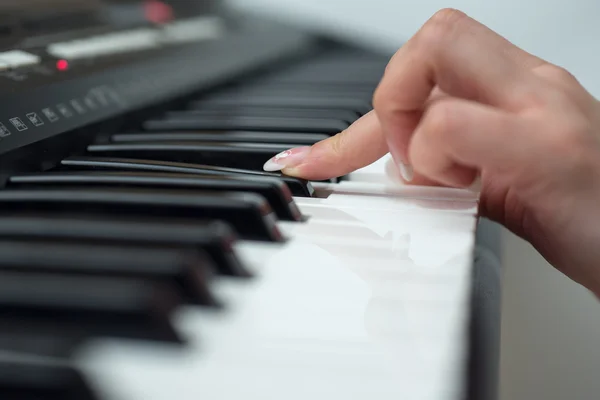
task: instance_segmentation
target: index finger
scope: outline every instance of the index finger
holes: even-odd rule
[[[520,49],[483,25],[456,10],[442,10],[430,19],[395,55],[390,62],[375,94],[373,103],[390,151],[396,163],[402,168],[408,165],[408,147],[413,132],[417,126],[427,100],[435,86],[450,96],[476,101],[508,110],[517,110],[540,95],[538,80],[530,70],[546,62]]]

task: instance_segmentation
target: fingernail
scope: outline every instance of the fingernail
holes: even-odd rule
[[[413,169],[411,165],[404,162],[402,157],[397,150],[395,151],[393,145],[390,149],[391,157],[397,168],[401,176],[404,181],[409,182],[413,180],[414,174]]]
[[[409,164],[396,163],[393,159],[389,159],[385,165],[385,170],[386,174],[392,181],[401,182],[409,182],[413,179],[414,175],[412,166],[408,165]]]
[[[306,157],[310,151],[311,148],[308,146],[300,147],[287,150],[278,154],[266,162],[263,167],[264,171],[270,172],[279,171],[288,168],[292,168],[300,164]]]
[[[408,164],[400,163],[399,162],[398,167],[401,175],[404,180],[408,182],[412,181],[414,174],[412,166]]]

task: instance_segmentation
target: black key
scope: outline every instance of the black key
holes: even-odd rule
[[[232,142],[263,143],[270,143],[275,144],[286,143],[294,145],[312,145],[322,140],[328,139],[331,135],[323,134],[291,133],[283,132],[261,132],[239,131],[197,131],[193,132],[173,132],[139,133],[117,134],[111,137],[111,141],[117,143],[146,142],[180,141]]]
[[[246,85],[232,88],[214,95],[214,97],[223,98],[221,97],[242,98],[248,96],[275,96],[298,97],[331,98],[338,98],[345,97],[363,101],[367,103],[371,104],[374,91],[374,86],[367,89],[359,87],[353,87],[345,85],[300,84],[293,85],[289,84],[271,83],[264,85],[259,84],[250,86]]]
[[[0,332],[0,352],[4,352],[8,351],[12,353],[26,354],[40,356],[67,359],[73,356],[74,354],[87,339],[84,333],[75,331],[71,332],[60,327],[39,327],[35,330],[31,330],[26,327],[25,326],[3,326]]]
[[[247,192],[259,194],[267,200],[279,218],[292,221],[302,221],[303,217],[292,197],[291,193],[285,183],[274,178],[250,176],[244,177],[219,177],[208,175],[197,175],[151,172],[112,172],[86,171],[80,172],[69,171],[65,172],[52,172],[14,176],[9,179],[9,187],[27,187],[32,186],[41,187],[46,185],[55,186],[67,185],[80,187],[85,186],[109,186],[144,187],[189,190],[199,190],[239,192]]]
[[[12,356],[5,355],[0,358],[0,398],[4,400],[92,400],[98,399],[82,374],[76,369],[70,366],[44,359],[34,359],[30,357]]]
[[[158,160],[211,165],[225,167],[247,169],[262,171],[265,162],[279,153],[290,149],[294,145],[269,144],[231,143],[195,142],[149,142],[141,143],[102,144],[87,146],[88,153],[98,156],[109,156]]]
[[[151,120],[147,121],[143,124],[143,128],[149,131],[188,130],[220,130],[281,131],[315,133],[323,133],[336,134],[348,128],[349,124],[341,120],[329,119],[307,118],[277,117],[256,117],[248,116],[226,117],[206,117],[200,116],[196,118],[189,117],[183,118],[174,118]]]
[[[275,73],[274,75],[267,78],[270,82],[292,82],[298,84],[307,84],[311,85],[324,83],[327,84],[355,84],[359,83],[375,87],[381,79],[385,70],[385,63],[367,61],[363,62],[357,58],[341,58],[335,57],[325,61],[320,60],[314,63],[300,64],[281,72]]]
[[[307,93],[318,93],[325,96],[330,95],[358,96],[362,99],[370,101],[377,86],[370,83],[351,82],[343,83],[334,83],[326,82],[312,83],[288,81],[279,81],[268,78],[259,79],[250,84],[241,82],[239,87],[235,87],[230,90],[238,90],[238,93],[256,93],[260,92],[267,93],[288,94]]]
[[[275,92],[282,92],[293,93],[298,90],[303,91],[316,89],[322,93],[345,94],[343,95],[354,94],[362,96],[371,99],[377,86],[371,82],[334,82],[330,81],[314,82],[305,82],[281,79],[277,76],[267,75],[267,76],[258,78],[251,83],[240,81],[237,87],[241,90],[247,89],[256,91],[261,90],[268,93],[272,91]],[[232,86],[232,90],[236,90],[236,86]]]
[[[119,158],[110,158],[79,156],[75,156],[62,160],[61,164],[62,168],[77,169],[105,170],[140,171],[162,172],[224,176],[264,176],[277,178],[285,182],[291,191],[293,196],[302,197],[311,197],[314,193],[314,189],[310,182],[302,179],[286,176],[280,174],[261,171],[247,170],[205,165],[152,160]]]
[[[177,290],[182,299],[191,304],[211,306],[218,304],[209,290],[209,279],[213,269],[212,263],[203,252],[155,247],[140,247],[128,245],[78,243],[74,241],[53,242],[49,241],[18,241],[9,239],[0,241],[0,271],[51,273],[96,277],[110,277],[127,278],[168,283]]]
[[[308,108],[304,109],[280,107],[234,107],[234,108],[214,106],[206,106],[201,109],[180,111],[171,111],[166,114],[166,118],[189,118],[189,116],[200,117],[205,117],[216,116],[221,117],[244,116],[279,117],[310,118],[321,118],[341,120],[348,124],[355,122],[359,116],[357,113],[338,109]]]
[[[373,69],[360,71],[360,69],[350,70],[348,69],[344,70],[343,66],[337,65],[330,68],[315,68],[281,73],[268,77],[268,81],[273,84],[276,83],[292,83],[298,85],[337,85],[341,86],[352,85],[360,85],[375,88],[380,81],[383,74],[383,68],[381,71]]]
[[[275,224],[276,220],[269,205],[263,197],[250,193],[241,193],[163,190],[110,188],[98,189],[65,188],[59,189],[36,190],[16,189],[0,191],[0,210],[8,212],[37,210],[64,213],[78,212],[114,216],[120,215],[144,217],[150,220],[156,217],[163,217],[184,220],[205,222],[209,219],[223,220],[231,224],[241,237],[253,240],[282,241],[283,237]]]
[[[204,224],[184,221],[176,222],[168,220],[154,221],[121,217],[64,215],[26,213],[0,216],[0,239],[17,239],[64,240],[76,239],[83,242],[126,243],[143,246],[169,246],[195,249],[206,252],[211,258],[219,274],[237,277],[247,277],[252,276],[237,256],[232,247],[237,238],[230,226],[221,221],[211,221]]]
[[[249,106],[256,107],[283,107],[303,109],[324,108],[351,111],[356,113],[361,116],[371,111],[372,107],[370,103],[362,100],[344,97],[334,98],[316,97],[300,97],[278,96],[275,95],[271,96],[255,96],[233,97],[208,97],[192,102],[189,106],[194,109],[201,109],[206,106],[237,107],[245,107]]]
[[[84,330],[89,336],[129,338],[183,343],[182,339],[171,324],[170,316],[182,303],[176,292],[170,286],[148,281],[103,277],[92,277],[56,274],[19,273],[0,271],[0,326],[5,327],[35,330],[50,326],[64,328],[67,333],[77,330]],[[90,259],[95,255],[88,255]]]

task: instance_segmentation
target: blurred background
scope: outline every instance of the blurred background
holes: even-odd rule
[[[548,0],[541,2],[510,0],[497,1],[489,0],[418,0],[228,0],[231,5],[251,12],[266,13],[299,25],[341,36],[373,46],[393,51],[417,30],[436,10],[446,7],[458,8],[489,26],[516,44],[537,55],[569,69],[596,97],[600,99],[600,0]],[[600,399],[600,349],[600,304],[594,297],[550,267],[530,246],[508,233],[504,233],[505,260],[502,327],[501,400],[562,399]]]

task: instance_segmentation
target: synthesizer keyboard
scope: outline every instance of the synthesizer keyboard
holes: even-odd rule
[[[0,399],[102,400],[376,399],[450,400],[484,398],[475,390],[488,367],[474,356],[473,317],[476,267],[477,197],[474,192],[444,188],[396,186],[384,173],[386,159],[332,181],[313,182],[261,171],[266,159],[296,145],[309,145],[341,131],[371,109],[371,97],[389,57],[275,23],[219,13],[189,16],[138,26],[103,25],[94,29],[28,38],[0,52],[0,322]]]

